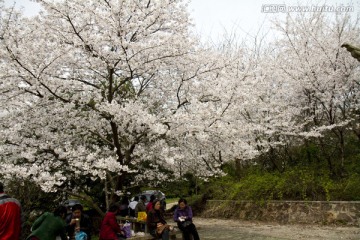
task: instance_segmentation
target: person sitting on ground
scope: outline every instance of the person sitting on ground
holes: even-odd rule
[[[132,217],[137,217],[137,215],[135,215],[135,210],[137,203],[138,205],[139,197],[137,196],[135,196],[133,200],[133,202],[132,200],[129,204],[129,216]]]
[[[116,215],[120,212],[120,204],[116,203],[114,203],[110,205],[109,209],[104,218],[101,224],[99,238],[99,240],[119,240],[126,239],[124,231],[121,229],[121,225],[117,223]]]
[[[192,234],[194,240],[198,240],[200,239],[195,225],[193,224],[192,220],[193,216],[192,209],[191,207],[187,205],[187,203],[186,199],[181,198],[178,202],[178,206],[175,211],[174,214],[173,218],[176,223],[177,221],[178,228],[183,232],[183,236],[184,240],[190,240],[190,238]]]
[[[149,202],[146,206],[146,212],[149,212],[153,207],[153,203],[156,199],[155,195],[151,195],[150,197],[150,201]]]
[[[145,203],[146,201],[146,197],[145,195],[141,195],[139,202],[136,204],[135,211],[135,217],[138,217],[138,213],[141,212],[146,212],[146,207]]]
[[[56,239],[57,236],[60,236],[62,240],[67,240],[65,225],[65,221],[64,220],[66,216],[67,210],[66,206],[60,206],[55,209],[53,213],[46,212],[39,217],[33,224],[31,228],[32,232],[28,237],[27,240],[43,240]]]
[[[164,217],[163,212],[161,208],[161,205],[160,200],[156,199],[153,203],[153,208],[148,212],[147,219],[147,225],[150,233],[153,237],[160,238],[163,240],[169,240],[169,232],[171,227],[168,225]]]
[[[87,239],[91,239],[92,222],[89,216],[83,213],[83,206],[80,204],[76,204],[70,209],[72,209],[72,213],[67,216],[66,219],[66,228],[68,235],[69,239],[71,240],[75,239],[75,234],[80,231],[85,233],[87,235]]]

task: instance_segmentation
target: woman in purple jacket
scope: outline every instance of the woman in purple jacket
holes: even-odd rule
[[[194,240],[198,240],[200,239],[195,225],[194,225],[192,221],[193,215],[191,207],[187,205],[187,203],[186,199],[181,198],[178,202],[178,206],[175,211],[174,214],[174,221],[177,222],[178,228],[183,232],[183,236],[184,240],[190,240],[190,238],[192,234]]]

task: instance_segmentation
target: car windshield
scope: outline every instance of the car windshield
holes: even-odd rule
[[[165,200],[165,194],[160,191],[152,190],[146,190],[148,191],[143,191],[143,192],[135,196],[138,196],[139,198],[143,195],[146,196],[146,202],[149,202],[150,200],[151,195],[155,195],[156,198],[160,200]],[[133,202],[134,197],[131,199]]]
[[[161,200],[164,198],[165,198],[165,196],[162,192],[158,191],[148,191],[143,193],[145,194],[143,195],[150,195],[148,196],[155,195],[155,197]]]
[[[75,205],[76,204],[81,204],[79,200],[73,199],[68,199],[70,200],[66,200],[64,203],[65,206],[70,206],[70,207]]]

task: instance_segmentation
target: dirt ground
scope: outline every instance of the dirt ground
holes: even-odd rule
[[[336,226],[306,225],[282,225],[274,223],[254,222],[247,221],[225,220],[202,218],[194,218],[194,223],[197,227],[201,240],[210,239],[228,239],[269,240],[299,240],[303,239],[310,240],[319,240],[323,239],[330,240],[360,239],[360,227]]]

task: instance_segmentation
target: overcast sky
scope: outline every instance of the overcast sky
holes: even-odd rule
[[[235,0],[192,0],[189,9],[191,15],[196,25],[196,31],[200,34],[203,39],[211,38],[215,41],[224,34],[224,29],[228,34],[235,32],[237,36],[244,37],[248,35],[255,36],[261,27],[263,33],[268,32],[270,24],[270,20],[276,17],[282,18],[286,16],[286,12],[293,10],[298,6],[309,7],[304,9],[311,11],[321,10],[314,7],[317,5],[322,5],[328,7],[323,10],[331,16],[335,16],[336,12],[340,13],[346,11],[350,5],[352,8],[350,12],[355,16],[359,12],[360,8],[359,0],[310,0],[306,1],[290,0],[253,0],[249,1]],[[285,11],[282,11],[281,6],[285,7]]]
[[[269,19],[276,17],[284,17],[286,12],[290,10],[289,8],[299,6],[305,6],[310,8],[316,5],[324,5],[328,7],[325,11],[331,16],[335,16],[336,7],[343,7],[342,10],[349,6],[353,7],[352,12],[355,16],[359,11],[360,7],[359,0],[315,0],[301,1],[301,5],[298,0],[253,0],[249,1],[237,0],[192,0],[189,6],[189,11],[193,19],[196,26],[196,32],[200,35],[203,40],[211,39],[216,42],[222,36],[225,30],[228,34],[236,32],[239,37],[244,37],[249,34],[251,36],[255,35],[262,25],[263,32],[269,27]],[[36,2],[29,0],[5,0],[6,5],[10,5],[16,2],[16,6],[23,6],[25,14],[29,16],[36,14],[39,8]],[[285,6],[285,11],[278,9],[277,7]]]

